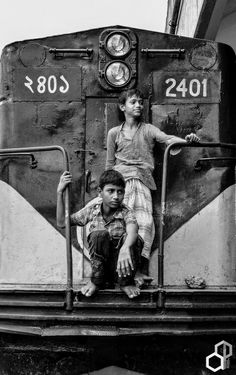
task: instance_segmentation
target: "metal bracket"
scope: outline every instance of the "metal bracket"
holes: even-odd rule
[[[76,153],[77,157],[80,152],[85,152],[86,154],[86,152],[90,154],[88,155],[92,155],[95,156],[96,154],[96,152],[92,150],[88,150],[80,148],[81,149],[74,150],[74,153]]]
[[[228,161],[234,161],[235,164],[236,162],[236,157],[209,157],[207,158],[201,158],[197,160],[194,166],[194,170],[199,171],[202,169],[203,164],[208,162],[209,161],[221,161],[225,160]]]

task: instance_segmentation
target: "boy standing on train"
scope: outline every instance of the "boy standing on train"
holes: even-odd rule
[[[130,299],[140,295],[140,289],[134,284],[134,277],[140,262],[140,258],[143,244],[142,239],[138,237],[138,228],[136,219],[132,212],[132,210],[123,204],[125,188],[125,183],[124,179],[120,173],[114,170],[107,170],[101,175],[99,183],[99,190],[102,200],[86,206],[79,211],[71,215],[70,221],[72,225],[84,226],[89,223],[89,230],[88,241],[92,272],[91,280],[81,290],[82,294],[88,297],[92,296],[99,288],[103,287],[106,281],[117,282]],[[63,193],[67,185],[71,183],[73,176],[66,170],[62,175],[59,182],[57,190],[57,224],[60,228],[65,226],[65,210]]]
[[[154,157],[153,150],[156,142],[168,144],[176,142],[198,142],[199,138],[193,133],[186,135],[185,140],[175,136],[166,134],[156,127],[148,123],[144,123],[141,119],[143,110],[143,95],[138,89],[132,89],[123,92],[119,99],[119,108],[123,112],[125,121],[119,126],[113,128],[108,132],[107,143],[107,152],[106,169],[113,169],[120,172],[123,176],[126,182],[124,203],[132,209],[137,219],[139,229],[138,233],[144,242],[141,259],[142,266],[136,276],[137,283],[141,286],[145,280],[148,273],[148,262],[150,257],[151,249],[154,237],[154,226],[151,190],[156,190],[156,185],[152,175],[154,168]]]

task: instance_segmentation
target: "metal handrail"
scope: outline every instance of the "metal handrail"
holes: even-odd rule
[[[170,144],[166,149],[164,154],[163,163],[162,183],[161,200],[161,213],[160,217],[159,238],[158,263],[158,287],[163,289],[164,281],[164,230],[166,211],[166,206],[167,186],[168,164],[171,149],[175,148],[190,147],[198,148],[203,147],[211,147],[209,148],[218,147],[227,148],[236,150],[236,144],[222,143],[211,143],[207,142],[195,143],[189,143],[182,141],[184,142],[178,142]]]
[[[71,311],[73,307],[73,282],[72,259],[71,239],[70,218],[70,190],[69,185],[65,191],[65,224],[66,244],[67,266],[67,284],[66,291],[65,306],[67,311]],[[0,154],[4,155],[5,154],[15,154],[27,152],[30,153],[52,151],[59,151],[62,153],[63,157],[64,170],[69,170],[69,161],[68,154],[64,148],[60,146],[56,145],[50,146],[34,147],[12,148],[4,149],[0,149]]]
[[[62,54],[85,54],[90,57],[93,53],[93,49],[89,48],[79,48],[81,49],[75,48],[77,49],[71,48],[50,48],[49,51],[50,54],[54,54],[55,56],[61,53]]]
[[[141,48],[141,53],[148,55],[149,54],[166,55],[175,55],[179,57],[185,53],[186,51],[186,50],[182,48],[174,49],[157,49],[143,48],[142,50]]]

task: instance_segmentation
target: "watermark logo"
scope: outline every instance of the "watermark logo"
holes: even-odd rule
[[[232,345],[225,341],[221,341],[214,346],[215,350],[214,352],[206,357],[206,368],[210,369],[211,371],[216,372],[219,370],[224,370],[230,367],[230,359],[229,359],[232,355],[233,350],[232,349]]]

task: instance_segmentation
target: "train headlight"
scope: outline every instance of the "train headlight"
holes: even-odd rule
[[[121,33],[115,33],[108,35],[108,36],[105,43],[105,47],[108,53],[113,56],[116,57],[121,57],[126,55],[130,52],[131,48],[131,46],[129,38],[125,35]]]
[[[111,91],[118,90],[125,88],[132,88],[136,84],[137,76],[137,57],[138,53],[137,46],[137,38],[134,32],[130,29],[114,29],[110,28],[104,30],[99,37],[99,49],[98,60],[99,64],[98,75],[99,82],[103,89]]]
[[[108,83],[114,87],[121,87],[125,85],[130,81],[131,75],[130,69],[125,63],[116,61],[109,64],[108,65],[105,70],[105,77]]]

